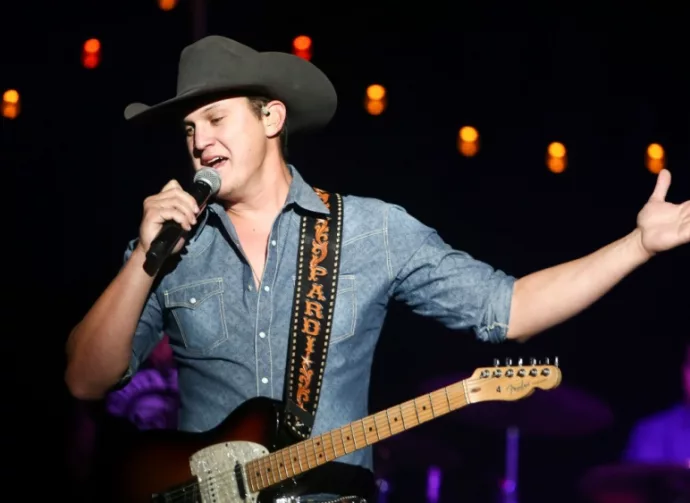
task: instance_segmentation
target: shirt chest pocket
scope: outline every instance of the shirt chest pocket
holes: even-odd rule
[[[165,291],[164,296],[165,307],[178,329],[180,338],[184,345],[190,352],[207,353],[228,339],[228,332],[225,318],[224,301],[223,296],[224,286],[222,278],[214,278],[176,287]]]
[[[357,316],[356,290],[355,275],[344,275],[339,277],[331,331],[331,345],[353,336],[355,333]]]

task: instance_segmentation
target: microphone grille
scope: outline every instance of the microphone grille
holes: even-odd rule
[[[221,184],[221,178],[217,171],[217,170],[207,167],[203,168],[196,173],[194,177],[194,182],[202,182],[208,184],[211,188],[211,195],[215,195],[219,191]]]

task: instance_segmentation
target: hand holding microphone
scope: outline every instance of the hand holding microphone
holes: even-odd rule
[[[143,267],[150,276],[156,274],[164,262],[171,254],[178,253],[184,244],[184,239],[196,222],[196,218],[205,205],[220,189],[221,181],[220,176],[214,168],[203,168],[197,172],[194,178],[194,183],[189,192],[185,192],[177,181],[171,180],[159,193],[149,197],[144,202],[144,215],[140,228],[139,245],[146,253],[146,261]]]

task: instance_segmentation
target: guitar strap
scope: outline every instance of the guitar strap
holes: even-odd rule
[[[303,214],[301,218],[293,310],[288,348],[284,394],[285,409],[282,420],[285,431],[300,441],[311,435],[319,399],[332,325],[338,279],[343,219],[343,205],[341,195],[313,188],[330,212],[328,217],[315,216],[310,213]]]

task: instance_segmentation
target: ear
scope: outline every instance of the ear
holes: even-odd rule
[[[270,138],[277,137],[281,131],[285,123],[286,115],[286,107],[282,102],[275,100],[265,104],[264,111],[262,114],[262,118],[266,134],[266,136]]]

